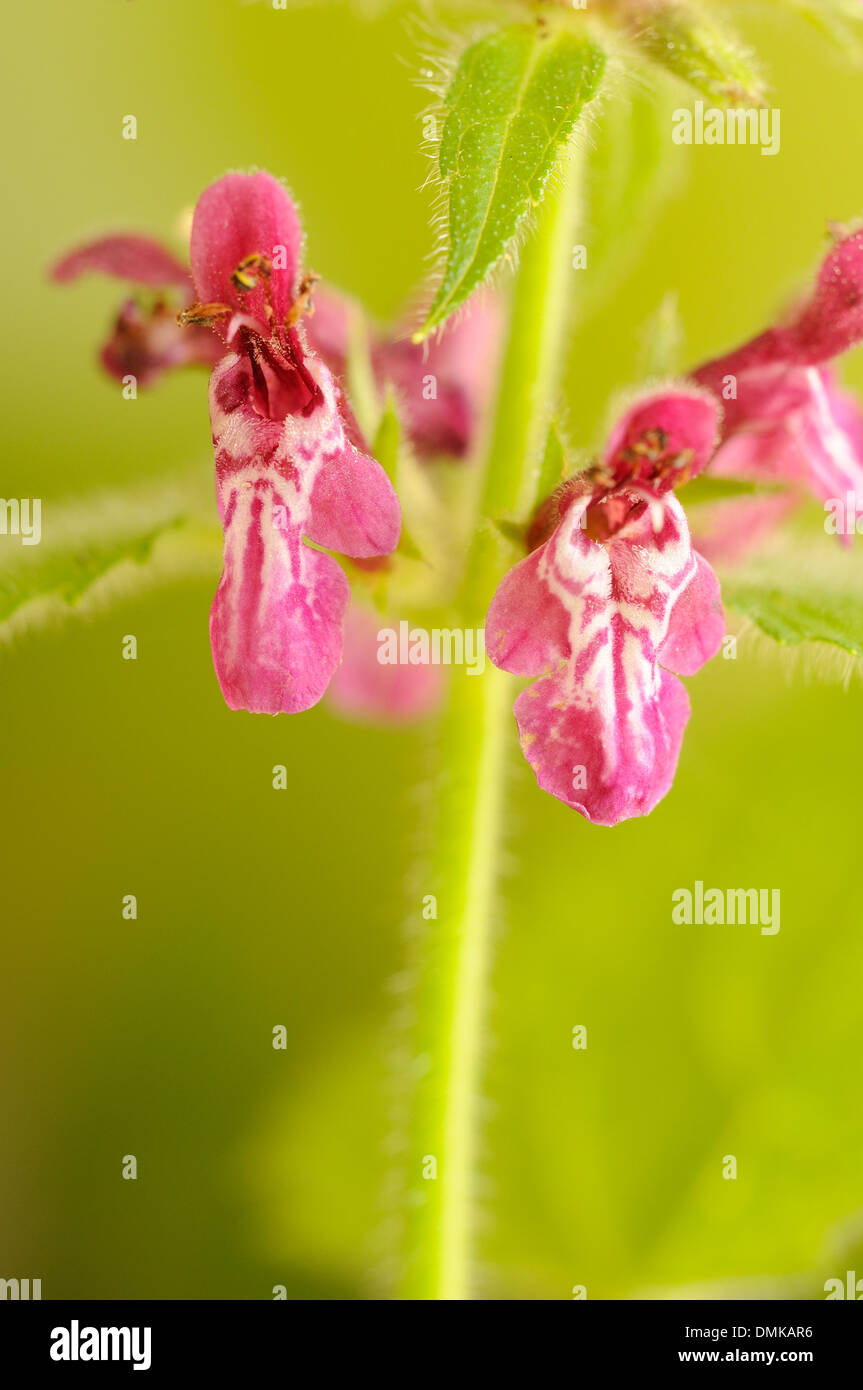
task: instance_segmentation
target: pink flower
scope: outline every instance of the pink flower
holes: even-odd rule
[[[420,457],[445,455],[463,459],[472,449],[490,404],[502,339],[501,299],[492,291],[485,290],[475,294],[458,316],[435,338],[417,346],[406,337],[381,338],[373,354],[378,378],[392,382],[402,404],[408,436]]]
[[[863,230],[840,237],[825,259],[813,292],[788,322],[763,333],[744,346],[697,369],[693,378],[720,398],[725,410],[720,448],[711,466],[711,473],[759,481],[790,483],[795,490],[809,489],[819,500],[857,498],[857,510],[863,513],[863,413],[855,399],[838,387],[828,363],[863,340]],[[741,502],[738,513],[743,528],[760,523],[766,512]],[[777,503],[775,514],[780,515],[788,509]]]
[[[541,677],[514,702],[521,744],[540,786],[595,823],[607,825],[650,812],[671,787],[690,706],[686,692],[676,675],[692,675],[718,650],[724,631],[718,583],[708,564],[692,550],[685,514],[670,488],[704,469],[713,453],[720,411],[707,393],[671,387],[643,399],[628,410],[612,434],[602,464],[564,484],[540,510],[529,538],[532,552],[503,579],[492,601],[486,623],[487,650],[495,665],[520,676]]]
[[[391,724],[419,719],[433,712],[442,697],[444,686],[444,674],[441,667],[433,665],[383,664],[379,661],[381,620],[369,611],[352,604],[348,612],[345,627],[344,659],[333,680],[328,697],[331,705],[342,714],[358,720]]]
[[[389,384],[398,396],[406,433],[419,458],[468,456],[475,444],[490,403],[501,337],[501,307],[498,295],[484,290],[433,341],[415,346],[406,334],[395,335],[371,329],[371,364],[381,396]],[[68,283],[91,271],[134,282],[145,294],[125,300],[100,356],[105,369],[118,380],[132,373],[142,389],[154,385],[166,370],[192,363],[213,367],[223,352],[218,339],[206,325],[188,323],[184,329],[177,322],[176,309],[190,306],[196,295],[190,273],[167,248],[141,234],[110,235],[76,248],[51,269],[54,281]],[[351,313],[363,313],[347,296],[323,288],[316,292],[306,324],[307,343],[339,380],[347,370]]]
[[[273,713],[304,710],[319,701],[342,657],[342,622],[349,595],[348,581],[337,563],[305,542],[356,557],[381,557],[396,548],[400,527],[399,506],[386,474],[370,457],[330,371],[308,347],[301,319],[307,307],[309,283],[299,284],[300,227],[295,208],[282,185],[265,173],[226,176],[204,192],[195,211],[191,245],[192,275],[170,251],[143,235],[107,236],[70,252],[52,270],[55,281],[68,282],[91,270],[132,281],[156,298],[147,303],[132,298],[123,305],[101,360],[119,379],[132,373],[143,387],[154,383],[165,370],[192,362],[213,367],[210,396],[219,507],[225,534],[223,575],[211,610],[210,631],[216,670],[225,699],[231,707]]]
[[[101,355],[104,367],[118,379],[134,374],[140,387],[153,386],[167,369],[191,363],[215,367],[225,355],[225,342],[244,348],[255,314],[268,314],[262,286],[283,286],[285,277],[277,264],[268,277],[256,273],[255,253],[241,250],[253,240],[233,232],[224,257],[230,273],[210,275],[210,259],[196,263],[195,279],[173,253],[148,237],[135,234],[107,236],[74,250],[53,267],[53,279],[65,283],[93,271],[132,281],[139,287],[138,297],[126,300]],[[371,327],[371,360],[381,398],[387,386],[395,388],[409,441],[420,457],[465,457],[475,446],[490,402],[501,335],[501,308],[498,295],[483,291],[435,340],[420,347]],[[359,612],[350,621],[335,699],[343,713],[354,707],[359,717],[408,718],[426,713],[442,684],[413,666],[395,678],[390,667],[372,669],[363,636],[368,637]],[[352,313],[363,313],[345,295],[319,289],[293,339],[294,349],[321,360],[309,368],[311,375],[324,364],[337,381],[346,373]],[[266,708],[281,706],[277,690],[254,693],[218,663],[228,702],[251,707],[262,697]],[[295,679],[293,701],[314,703],[340,643],[332,631],[322,638],[322,669],[301,695],[302,683]],[[380,545],[390,549],[386,536],[343,538],[344,553],[366,554],[368,568],[382,565]],[[295,212],[291,208],[282,246],[296,267],[300,234]],[[338,385],[333,385],[347,441],[365,450],[353,420],[347,418]],[[227,653],[222,621],[214,611],[214,641]],[[272,243],[276,230],[271,221],[256,235],[261,243]],[[244,354],[247,362],[266,374],[258,349]],[[246,214],[235,199],[223,224]],[[347,592],[343,575],[329,576],[335,590]],[[215,387],[222,379],[222,372],[214,374],[214,417],[220,406]],[[248,432],[261,431],[260,419],[253,411]],[[279,517],[287,517],[282,496],[274,502]],[[241,262],[252,256],[253,264],[234,278]],[[250,457],[254,454],[255,439],[243,441]],[[303,554],[304,565],[324,565]]]
[[[496,376],[502,324],[500,297],[488,291],[475,295],[466,308],[438,337],[423,345],[414,345],[407,336],[393,337],[374,328],[369,329],[371,361],[381,399],[388,384],[396,391],[401,420],[413,449],[423,461],[443,456],[462,459],[471,454],[481,433]],[[377,661],[379,624],[366,612],[352,605],[347,617],[343,660],[328,693],[338,713],[365,721],[404,722],[426,716],[439,704],[446,686],[440,669],[432,666],[382,665]],[[318,290],[315,295],[315,311],[307,325],[308,340],[338,378],[346,372],[352,316],[361,317],[363,310],[344,295]]]
[[[712,564],[733,566],[741,562],[785,520],[800,500],[788,491],[767,496],[734,497],[713,502],[708,506],[699,508],[691,528],[693,545]]]
[[[299,281],[300,227],[295,208],[284,188],[267,173],[226,176],[205,190],[196,206],[191,239],[192,274],[199,301],[180,316],[185,322],[213,324],[229,349],[211,373],[210,406],[220,515],[225,533],[223,575],[211,609],[210,628],[215,667],[228,706],[266,713],[298,712],[320,700],[341,659],[343,620],[350,590],[340,565],[306,543],[360,558],[389,554],[399,542],[400,508],[386,473],[368,454],[329,369],[307,346],[301,321],[309,286]]]
[[[184,289],[192,289],[188,270],[170,251],[148,237],[133,233],[109,235],[85,244],[69,253],[54,265],[51,277],[58,283],[72,282],[85,273],[96,272],[157,289],[174,285]]]
[[[381,393],[389,383],[396,392],[406,433],[418,457],[425,459],[443,456],[462,459],[470,453],[481,430],[492,395],[502,334],[501,299],[491,291],[480,291],[437,337],[421,345],[414,344],[406,333],[391,334],[372,328],[370,348],[373,371]],[[308,325],[309,340],[337,376],[344,375],[348,354],[351,314],[363,312],[346,297],[329,292],[316,293],[315,312]]]
[[[70,283],[86,273],[94,272],[129,281],[149,292],[145,303],[143,296],[127,299],[121,307],[110,336],[101,352],[101,361],[108,372],[119,380],[132,374],[142,389],[155,384],[166,370],[191,364],[214,365],[222,351],[218,340],[208,328],[201,325],[185,330],[177,323],[177,307],[187,307],[195,296],[190,273],[170,252],[151,239],[137,234],[116,234],[88,243],[66,255],[52,267],[52,278],[59,283]],[[173,300],[164,292],[173,291]]]

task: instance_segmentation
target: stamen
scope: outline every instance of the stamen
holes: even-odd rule
[[[244,258],[232,273],[231,278],[234,285],[240,291],[250,291],[256,289],[259,283],[259,275],[268,280],[272,270],[271,262],[260,253],[252,253]]]
[[[196,303],[179,312],[176,319],[178,325],[182,327],[193,325],[210,325],[219,318],[230,315],[233,311],[230,306],[215,302],[211,302],[206,304]]]
[[[312,297],[315,285],[319,282],[320,278],[317,274],[311,272],[305,276],[301,282],[298,295],[288,311],[285,322],[287,328],[292,328],[304,314],[313,315],[314,307]]]

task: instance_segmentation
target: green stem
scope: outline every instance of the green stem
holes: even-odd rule
[[[573,281],[573,240],[578,219],[578,202],[582,157],[578,150],[570,151],[558,187],[548,194],[539,212],[536,233],[523,248],[498,400],[496,418],[486,471],[482,512],[492,518],[508,514],[523,520],[536,503],[536,487],[551,414],[556,407]]]
[[[416,1084],[410,1128],[407,1263],[400,1296],[411,1299],[461,1299],[468,1298],[476,1134],[476,1108],[482,1052],[485,994],[497,872],[500,810],[512,698],[511,677],[489,668],[479,677],[460,672],[453,682],[451,699],[442,723],[438,757],[441,770],[435,789],[438,822],[433,861],[423,892],[435,894],[437,918],[426,922],[418,986],[415,1052]]]
[[[456,669],[440,733],[440,782],[435,788],[437,835],[426,884],[421,887],[427,920],[420,964],[416,1004],[415,1085],[407,1143],[406,1265],[399,1296],[409,1299],[458,1300],[470,1298],[478,1118],[490,953],[495,923],[507,756],[516,741],[511,712],[515,681],[489,665],[481,676]],[[527,516],[535,500],[536,481],[550,413],[556,399],[565,330],[577,181],[568,167],[559,187],[547,196],[537,215],[537,226],[522,252],[499,391],[497,418],[485,470],[477,490],[480,516]],[[491,593],[512,556],[480,525],[466,569],[463,611],[467,626],[481,626]]]

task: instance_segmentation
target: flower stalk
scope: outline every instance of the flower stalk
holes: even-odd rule
[[[427,882],[438,916],[427,922],[417,989],[413,1095],[407,1151],[405,1259],[400,1298],[461,1301],[472,1297],[480,1095],[491,949],[497,921],[497,893],[504,828],[506,765],[512,738],[512,704],[517,682],[490,666],[481,676],[455,675],[439,732],[440,779],[435,794],[436,839]],[[535,500],[536,484],[550,413],[557,396],[572,279],[572,241],[577,214],[579,156],[569,157],[560,181],[538,210],[536,227],[521,254],[498,393],[498,410],[485,465],[476,490],[476,534],[466,566],[462,610],[464,624],[481,624],[493,590],[512,558],[504,541],[491,535],[486,520],[508,516],[526,520]]]

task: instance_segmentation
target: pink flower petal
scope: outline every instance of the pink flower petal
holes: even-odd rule
[[[426,345],[413,344],[408,338],[381,343],[374,353],[375,370],[381,379],[390,381],[398,394],[405,417],[407,432],[416,451],[422,457],[446,456],[463,459],[475,443],[486,414],[496,376],[502,338],[502,313],[499,297],[491,291],[483,291],[473,296],[462,312]]]
[[[599,602],[603,605],[607,598],[607,580],[598,549],[586,536],[579,525],[588,501],[586,497],[571,507],[551,538],[518,563],[502,580],[492,600],[486,620],[486,647],[489,658],[500,668],[520,676],[539,676],[548,673],[571,655],[570,636],[570,611],[574,602],[587,594],[598,575],[600,584]]]
[[[735,351],[705,364],[694,373],[695,380],[722,400],[725,411],[722,443],[711,470],[725,476],[773,479],[809,488],[822,502],[854,496],[857,511],[863,514],[863,415],[853,398],[839,391],[824,364],[863,340],[863,230],[839,239],[824,259],[814,291],[788,323],[768,330]],[[706,542],[713,555],[739,554],[760,533],[771,516],[778,520],[788,512],[788,502],[773,501],[725,506]],[[741,524],[740,544],[731,529],[736,520]]]
[[[484,420],[496,375],[496,367],[501,339],[502,316],[499,297],[489,290],[476,295],[440,336],[423,345],[413,344],[407,336],[394,338],[370,329],[372,363],[381,397],[387,384],[395,388],[406,433],[420,458],[443,456],[463,459],[472,449]],[[315,291],[315,311],[305,324],[309,344],[339,378],[346,370],[352,314],[362,316],[362,308],[349,298],[329,291]]]
[[[201,195],[195,209],[191,241],[192,274],[199,302],[225,304],[249,315],[269,332],[269,306],[276,326],[282,326],[296,294],[302,235],[296,209],[284,186],[264,171],[250,175],[229,174],[209,186]],[[271,268],[269,274],[249,272],[258,282],[253,289],[240,290],[232,277],[249,256],[265,257]]]
[[[830,250],[821,267],[814,292],[785,331],[788,359],[802,365],[819,365],[846,352],[863,339],[863,229],[849,236],[842,237]]]
[[[363,453],[343,436],[340,448],[333,442],[316,477],[312,493],[307,536],[313,543],[349,556],[360,558],[387,555],[397,548],[401,526],[400,507],[390,480],[377,461]]]
[[[188,290],[190,286],[189,270],[169,251],[157,242],[145,236],[134,234],[114,234],[87,243],[67,254],[54,265],[50,274],[56,282],[71,282],[86,273],[95,272],[154,288],[159,288],[176,285]]]
[[[610,435],[603,460],[603,472],[613,485],[628,481],[649,485],[654,492],[661,493],[700,473],[710,461],[717,443],[720,418],[720,410],[715,397],[695,387],[668,387],[639,400],[624,413]]]
[[[424,717],[436,708],[443,695],[444,673],[440,665],[384,664],[379,661],[381,619],[353,604],[346,619],[343,659],[329,688],[328,699],[339,712],[354,719],[389,723],[410,721]]]
[[[299,383],[292,382],[292,359],[278,360],[271,349],[269,360],[254,362],[244,353],[228,355],[212,373],[210,397],[220,511],[225,532],[224,570],[211,615],[211,636],[216,670],[228,705],[257,712],[297,712],[318,702],[342,657],[342,621],[349,594],[347,580],[336,563],[304,543],[312,534],[366,546],[387,544],[398,537],[398,505],[383,471],[369,459],[361,469],[346,440],[333,379],[325,365],[307,357]],[[274,417],[261,407],[293,400],[302,389],[303,408]],[[358,482],[372,486],[372,495],[359,502],[350,490]],[[325,477],[319,519],[315,500],[321,477]],[[373,502],[385,509],[379,525],[371,514]],[[339,485],[339,469],[346,470],[345,486]]]
[[[313,300],[313,311],[305,321],[306,338],[312,350],[319,355],[338,379],[345,373],[350,344],[351,322],[352,315],[362,316],[363,311],[360,305],[348,296],[324,287],[315,289]]]
[[[807,373],[811,395],[810,408],[802,414],[799,424],[799,447],[808,461],[809,482],[814,494],[822,501],[843,498],[849,492],[857,498],[857,513],[863,513],[863,411],[855,397],[840,390],[829,372],[810,369]]]
[[[731,566],[739,563],[785,520],[800,503],[800,495],[791,490],[771,495],[733,498],[717,502],[708,507],[700,508],[692,522],[692,538],[695,548],[712,564]]]
[[[603,675],[584,702],[577,702],[566,673],[545,677],[519,696],[514,707],[524,754],[534,770],[539,786],[597,825],[612,826],[630,818],[649,814],[671,788],[690,711],[688,696],[679,679],[659,670],[648,689],[629,691],[622,682],[616,690],[611,665],[620,661],[621,635],[615,632]]]
[[[223,575],[211,609],[210,631],[214,662],[222,693],[229,707],[257,713],[295,713],[309,708],[320,700],[341,660],[342,621],[349,597],[348,580],[334,560],[303,545],[299,525],[282,521],[279,509],[287,516],[288,496],[279,491],[276,477],[236,477],[233,486],[225,484],[227,515]]]
[[[734,425],[716,455],[711,471],[720,476],[805,484],[820,501],[843,496],[850,491],[863,498],[863,412],[855,398],[839,389],[830,371],[814,368],[761,369],[741,379],[738,405],[731,418]]]
[[[723,411],[722,438],[727,439],[740,430],[752,425],[762,428],[774,422],[782,423],[788,415],[806,407],[811,399],[807,371],[780,363],[760,364],[734,373],[726,370],[728,360],[720,360],[698,371],[697,378],[709,389],[722,396]]]
[[[176,313],[164,304],[149,310],[143,309],[133,300],[129,300],[122,306],[110,338],[102,349],[101,360],[109,374],[120,380],[131,374],[142,389],[154,385],[165,371],[190,364],[214,365],[223,354],[224,349],[218,338],[207,328],[200,326],[181,327],[177,324]]]
[[[769,330],[729,354],[703,365],[694,374],[695,380],[722,400],[724,411],[722,441],[711,470],[725,476],[776,480],[807,488],[821,501],[845,499],[850,492],[862,500],[856,510],[863,513],[863,415],[853,398],[837,389],[831,373],[823,364],[863,340],[863,230],[839,240],[824,260],[815,290],[789,323]],[[778,520],[788,508],[779,504],[723,509],[719,539],[711,554],[740,550],[728,528],[736,517],[744,526],[743,546],[759,533],[771,512]]]
[[[665,669],[682,676],[692,676],[717,653],[725,633],[725,623],[719,583],[709,563],[700,554],[694,553],[695,573],[671,608],[668,630],[658,653],[658,660]]]
[[[494,660],[504,651],[507,669],[525,670],[531,663],[520,658],[532,618],[535,624],[548,622],[545,610],[555,612],[554,629],[559,625],[555,604],[567,610],[569,653],[565,662],[518,697],[515,708],[523,750],[542,787],[597,824],[611,825],[632,816],[648,814],[671,787],[689,709],[688,698],[679,680],[659,665],[663,655],[689,674],[718,649],[723,632],[716,583],[708,566],[694,557],[683,510],[670,494],[632,508],[625,525],[602,545],[590,539],[579,524],[585,498],[569,508],[539,561],[535,558],[526,583],[503,582],[515,597],[504,600],[503,611],[519,608],[519,637],[509,652],[492,638],[487,649]]]
[[[863,230],[840,240],[833,246],[823,262],[814,291],[787,323],[772,327],[726,355],[705,364],[694,373],[694,379],[720,395],[722,381],[727,377],[740,377],[757,369],[821,366],[863,341]]]

